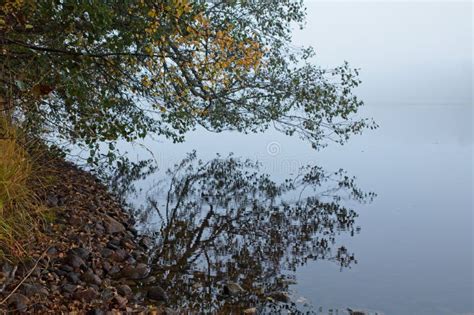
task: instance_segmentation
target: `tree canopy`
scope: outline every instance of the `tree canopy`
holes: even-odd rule
[[[343,143],[350,135],[374,126],[371,120],[354,117],[362,103],[352,92],[360,83],[357,70],[345,63],[334,69],[323,69],[313,64],[314,51],[310,48],[294,48],[291,44],[291,29],[304,24],[305,10],[302,1],[228,0],[217,1],[181,0],[90,0],[86,1],[60,0],[39,1],[27,0],[5,0],[0,3],[0,110],[3,115],[15,120],[26,129],[47,138],[61,139],[74,144],[89,147],[93,157],[101,143],[109,143],[111,151],[115,142],[120,140],[133,141],[151,134],[167,137],[177,142],[183,141],[186,132],[200,126],[212,131],[236,130],[244,133],[262,131],[272,126],[287,134],[297,134],[311,143],[316,148],[326,143],[328,139]]]

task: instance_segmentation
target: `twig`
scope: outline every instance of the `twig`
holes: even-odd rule
[[[51,246],[45,250],[37,260],[32,268],[28,273],[20,282],[0,303],[0,305],[3,305],[19,288],[34,271],[38,265],[40,260],[44,257],[47,252],[51,247]]]

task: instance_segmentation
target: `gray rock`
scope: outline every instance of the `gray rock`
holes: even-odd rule
[[[105,288],[101,293],[101,299],[104,301],[108,302],[112,300],[114,298],[115,294],[114,290],[110,288]]]
[[[79,256],[74,254],[70,254],[66,257],[65,261],[68,265],[76,269],[86,265],[84,260]]]
[[[122,284],[116,287],[118,293],[122,296],[126,297],[130,297],[132,294],[132,290],[129,285],[124,284]]]
[[[123,297],[119,295],[115,295],[114,298],[114,299],[116,303],[120,308],[125,306],[127,303],[128,302],[127,298]]]
[[[104,221],[104,226],[106,230],[107,233],[112,234],[123,232],[125,231],[125,227],[119,222],[113,218],[107,215]]]
[[[99,287],[102,283],[102,281],[100,277],[92,272],[93,271],[89,271],[82,274],[81,279],[85,282],[91,284],[99,285]]]
[[[66,277],[67,279],[74,284],[76,284],[80,282],[80,279],[79,274],[78,274],[74,272],[71,272],[66,275]]]
[[[116,249],[118,250],[113,251],[109,258],[114,261],[119,262],[123,262],[129,255],[127,251],[123,249]]]
[[[56,257],[58,254],[58,249],[57,251],[56,247],[52,247],[48,249],[47,252],[48,257]]]
[[[49,295],[49,291],[43,286],[39,284],[23,284],[22,290],[24,294],[28,297],[30,297],[36,294],[43,296],[47,296]]]
[[[103,248],[101,251],[101,255],[105,258],[107,258],[111,256],[114,252],[115,251],[109,248]]]
[[[48,195],[46,199],[46,205],[49,207],[55,207],[59,206],[59,200],[58,196],[54,195]]]
[[[8,305],[14,310],[22,312],[26,311],[30,303],[30,299],[23,295],[19,293],[14,293],[9,297],[8,301]]]
[[[140,263],[135,266],[129,266],[131,265],[126,266],[121,270],[120,275],[121,277],[134,280],[139,280],[145,278],[148,274],[149,270],[147,265],[142,263]]]
[[[68,253],[68,255],[76,255],[80,257],[84,260],[87,260],[90,254],[90,250],[85,248],[79,247],[78,248],[74,248],[69,250]]]
[[[70,272],[74,271],[74,268],[68,265],[62,265],[58,268],[61,270],[65,272]]]
[[[65,283],[67,284],[62,285],[61,287],[61,291],[63,292],[72,293],[76,290],[77,286],[76,285]]]
[[[142,283],[147,284],[152,284],[156,282],[157,280],[155,276],[150,276],[146,278],[141,281]]]
[[[94,309],[91,314],[96,315],[105,315],[106,313],[105,311],[99,308],[95,309]]]
[[[157,301],[161,301],[166,302],[168,299],[167,295],[163,288],[162,288],[159,286],[153,286],[149,288],[148,287],[147,296],[148,298]]]
[[[76,300],[80,300],[86,302],[90,302],[95,299],[98,295],[98,292],[93,288],[89,288],[85,289],[79,290],[74,293],[74,297]]]

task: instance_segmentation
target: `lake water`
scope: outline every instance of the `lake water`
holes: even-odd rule
[[[164,171],[185,157],[188,152],[196,150],[199,158],[206,160],[214,158],[216,153],[258,160],[262,163],[261,172],[267,173],[277,182],[296,174],[299,167],[309,164],[322,166],[324,170],[331,171],[341,168],[357,178],[355,183],[364,190],[376,192],[377,196],[371,203],[349,203],[344,200],[340,204],[349,205],[359,214],[354,226],[360,227],[354,235],[343,229],[334,235],[337,246],[342,245],[354,253],[357,261],[346,268],[331,259],[301,261],[295,271],[278,270],[277,274],[286,274],[297,282],[287,284],[292,299],[303,305],[307,303],[313,312],[346,314],[346,308],[370,310],[379,314],[474,314],[473,165],[472,41],[472,4],[468,2],[334,2],[309,2],[307,30],[295,32],[295,45],[312,44],[320,53],[318,62],[330,66],[346,59],[362,70],[363,87],[357,93],[367,102],[360,115],[374,118],[381,128],[354,137],[344,146],[333,144],[316,152],[305,142],[270,131],[263,134],[249,135],[234,133],[211,134],[199,129],[189,134],[185,143],[145,142],[153,152],[161,171],[140,185],[146,189],[154,180],[167,178]],[[218,300],[219,294],[201,295],[197,303],[206,303],[206,298]],[[218,259],[233,260],[229,252],[221,252]],[[196,274],[185,282],[192,288]]]

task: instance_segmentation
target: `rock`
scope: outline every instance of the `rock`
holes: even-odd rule
[[[46,255],[47,253],[47,256],[51,258],[55,258],[58,254],[58,249],[57,251],[56,247],[52,247],[48,249]]]
[[[54,195],[48,195],[46,199],[46,205],[49,207],[55,207],[59,206],[59,200],[58,196]]]
[[[68,265],[62,265],[58,268],[61,270],[65,272],[70,272],[74,271],[74,268]]]
[[[142,280],[142,283],[147,284],[152,284],[156,282],[157,281],[156,277],[152,276],[150,276]]]
[[[115,295],[114,299],[117,305],[121,308],[125,306],[126,306],[127,302],[128,302],[127,298],[123,297],[119,295]]]
[[[118,293],[123,296],[126,297],[130,297],[132,294],[132,290],[129,286],[125,284],[122,284],[116,287]]]
[[[269,298],[279,302],[288,303],[290,302],[290,297],[288,293],[286,292],[281,291],[277,291],[269,294]]]
[[[84,260],[79,256],[74,254],[70,254],[66,257],[65,261],[67,264],[75,269],[81,268],[81,267],[86,265]]]
[[[107,233],[112,234],[123,232],[125,231],[125,227],[119,222],[113,218],[107,215],[103,223]]]
[[[99,308],[97,308],[93,310],[89,313],[92,315],[105,315],[106,313],[105,311]],[[87,314],[89,314],[88,312]]]
[[[126,263],[131,265],[136,264],[137,261],[134,257],[130,256],[126,259],[125,263],[126,261]]]
[[[91,288],[86,288],[88,289],[83,289],[75,292],[74,294],[74,298],[77,300],[80,300],[86,302],[90,302],[95,299],[98,295],[98,293],[95,289]]]
[[[121,262],[125,260],[128,256],[129,255],[127,251],[123,249],[118,249],[114,251],[113,251],[109,258],[114,261],[119,262]]]
[[[49,295],[49,291],[43,286],[39,284],[23,284],[22,290],[24,294],[28,297],[30,297],[36,294],[43,296],[47,296]]]
[[[105,258],[107,258],[111,256],[114,252],[115,251],[109,248],[103,248],[101,251],[101,255]]]
[[[79,248],[74,248],[68,251],[68,255],[74,255],[78,256],[84,260],[86,260],[88,259],[90,254],[90,250],[89,250],[85,248],[77,247]]]
[[[109,288],[105,288],[101,293],[101,299],[104,301],[108,302],[112,300],[116,294],[115,293],[113,289]]]
[[[82,274],[81,279],[85,282],[91,284],[95,284],[100,286],[102,283],[102,281],[100,277],[95,274],[91,271],[89,271]]]
[[[26,311],[30,303],[30,299],[23,295],[19,293],[15,293],[10,296],[8,300],[8,305],[12,308],[10,309],[18,311],[22,312]]]
[[[244,292],[244,289],[237,283],[230,281],[228,281],[224,287],[224,294],[231,295],[237,295],[242,292]]]
[[[130,265],[126,266],[121,270],[120,275],[121,277],[134,280],[138,280],[142,279],[146,277],[149,271],[147,265],[142,263],[138,263],[135,267]]]
[[[76,272],[71,272],[72,273],[68,273],[66,276],[67,279],[74,284],[76,284],[80,282],[80,279],[79,274],[75,273]]]
[[[257,311],[255,307],[253,307],[251,308],[246,309],[242,312],[247,315],[252,315],[256,314]]]
[[[61,291],[63,292],[72,293],[76,290],[77,286],[76,285],[65,283],[67,284],[62,285],[61,287]]]
[[[162,288],[159,286],[153,286],[149,288],[148,287],[147,296],[148,298],[157,301],[161,301],[166,302],[168,299],[167,295],[163,288]]]

